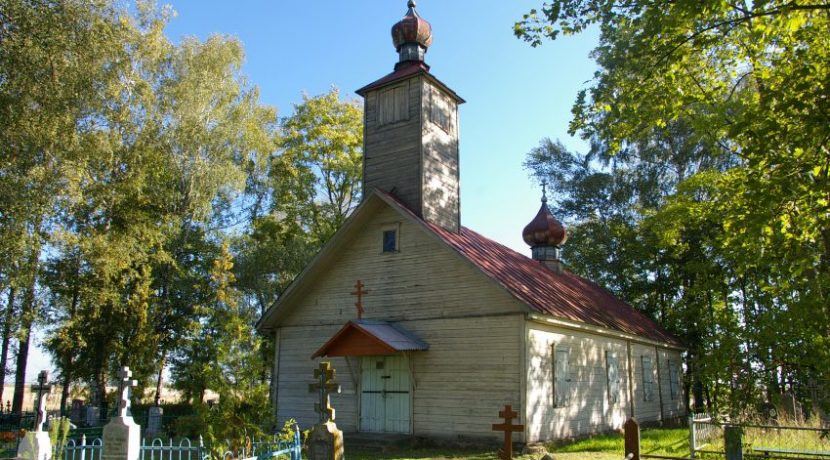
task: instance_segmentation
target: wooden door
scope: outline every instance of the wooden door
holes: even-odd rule
[[[390,355],[392,356],[363,357],[361,368],[361,402],[360,431],[365,432],[390,433],[410,433],[411,408],[410,387],[410,376],[407,358],[402,355]]]

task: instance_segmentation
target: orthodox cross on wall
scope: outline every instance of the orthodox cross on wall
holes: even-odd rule
[[[512,409],[512,405],[506,405],[503,410],[499,412],[499,417],[504,418],[504,422],[499,424],[492,424],[492,431],[500,431],[504,432],[504,445],[500,453],[500,458],[504,460],[512,460],[512,432],[522,432],[524,429],[524,425],[511,423],[513,419],[518,417],[518,413]]]
[[[318,369],[314,369],[314,377],[317,382],[309,385],[309,393],[318,393],[319,397],[319,402],[315,403],[315,411],[319,413],[320,417],[320,424],[335,420],[335,410],[331,406],[329,397],[331,393],[341,393],[341,386],[335,380],[335,369],[332,368],[330,362],[321,362]]]
[[[359,320],[361,319],[364,312],[363,303],[363,295],[368,294],[368,291],[364,290],[365,285],[363,284],[361,280],[358,280],[355,285],[355,291],[350,294],[358,297],[355,304],[357,311],[357,315]]]
[[[46,399],[43,395],[51,392],[51,385],[48,384],[48,373],[46,370],[42,370],[39,374],[37,379],[38,385],[32,385],[31,390],[37,394],[37,402],[36,431],[43,431],[43,425],[46,420]]]
[[[129,368],[130,367],[124,366],[117,374],[119,379],[118,383],[119,387],[119,395],[120,399],[118,409],[119,410],[118,415],[121,417],[126,417],[128,408],[130,407],[130,389],[137,386],[137,381],[129,378],[132,377],[132,373]]]

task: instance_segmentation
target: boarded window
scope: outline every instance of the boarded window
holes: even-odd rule
[[[679,370],[678,361],[668,360],[668,366],[670,389],[670,396],[672,400],[678,399],[680,393],[679,384]]]
[[[563,407],[568,405],[570,397],[570,383],[571,381],[569,371],[569,350],[564,347],[558,347],[553,345],[554,359],[554,403],[556,407]]]
[[[620,371],[619,366],[619,360],[615,352],[606,351],[607,376],[608,384],[608,394],[610,403],[615,404],[619,402],[619,397],[621,385]]]
[[[378,108],[378,119],[381,126],[409,119],[408,88],[407,84],[385,90],[379,93]]]
[[[431,101],[430,120],[446,132],[450,133],[451,127],[451,123],[452,117],[450,111],[451,104],[446,96],[436,90],[431,91]]]
[[[644,401],[652,401],[654,398],[654,377],[652,361],[650,356],[642,356],[641,359],[642,364],[643,388],[643,395]]]

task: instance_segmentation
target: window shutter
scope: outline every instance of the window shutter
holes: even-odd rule
[[[677,399],[679,395],[679,374],[678,364],[676,361],[668,360],[669,375],[670,389],[670,396],[672,400]]]
[[[606,350],[607,375],[608,383],[608,392],[610,404],[615,404],[619,402],[620,384],[619,362],[616,354]]]
[[[644,401],[652,401],[654,398],[654,379],[652,361],[650,356],[642,356],[641,361],[642,361],[643,383],[643,387]]]
[[[409,119],[408,86],[406,85],[396,87],[382,91],[379,95],[378,110],[378,119],[381,126]]]
[[[554,403],[556,407],[564,407],[569,403],[570,391],[569,356],[569,351],[567,348],[554,346]]]

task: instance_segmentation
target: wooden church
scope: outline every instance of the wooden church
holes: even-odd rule
[[[365,100],[364,199],[349,219],[258,323],[258,330],[273,336],[275,343],[272,396],[279,423],[293,417],[306,428],[319,420],[313,406],[318,397],[307,389],[318,360],[331,361],[344,391],[332,397],[338,427],[346,432],[397,433],[422,437],[467,439],[499,437],[491,428],[504,404],[517,408],[526,430],[516,439],[527,443],[619,428],[630,415],[642,421],[661,421],[684,415],[685,407],[681,386],[681,344],[656,323],[596,284],[567,271],[559,262],[559,249],[566,239],[566,231],[544,204],[522,235],[533,251],[529,258],[460,225],[458,106],[465,101],[432,74],[423,59],[431,42],[431,26],[417,14],[413,0],[405,16],[391,30],[400,59],[392,73],[357,91]]]

